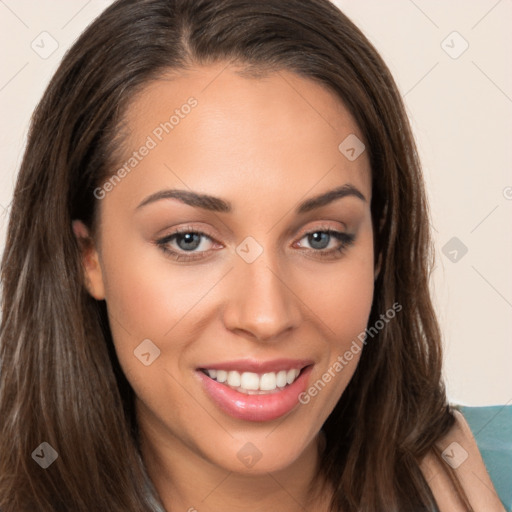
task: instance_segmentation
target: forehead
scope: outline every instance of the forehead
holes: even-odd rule
[[[321,180],[327,186],[350,182],[364,190],[366,197],[370,198],[371,174],[366,152],[352,162],[340,151],[339,146],[348,136],[363,139],[358,126],[341,100],[323,85],[284,70],[269,73],[259,78],[240,76],[237,69],[220,62],[214,65],[195,68],[179,74],[167,75],[147,85],[129,105],[123,121],[127,131],[121,165],[135,151],[150,140],[151,149],[139,164],[137,172],[130,172],[130,180],[136,188],[145,188],[154,178],[161,183],[163,179],[179,182],[182,188],[189,186],[216,195],[224,195],[227,188],[247,185],[256,181],[274,189],[295,189],[303,194]]]

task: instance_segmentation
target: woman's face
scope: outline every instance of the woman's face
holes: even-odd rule
[[[367,154],[361,145],[362,135],[346,109],[335,96],[319,85],[284,70],[261,79],[243,78],[224,63],[195,69],[177,78],[161,80],[146,87],[130,106],[125,121],[129,131],[117,177],[98,191],[100,223],[96,245],[86,262],[90,294],[106,301],[115,347],[122,368],[136,395],[137,415],[144,437],[163,451],[186,454],[231,471],[260,473],[286,468],[316,443],[316,436],[352,377],[360,358],[358,335],[366,329],[373,296],[374,262],[371,214],[371,175]]]

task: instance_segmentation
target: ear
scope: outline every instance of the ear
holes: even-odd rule
[[[91,296],[98,300],[103,300],[105,296],[104,284],[101,267],[99,261],[99,255],[88,229],[79,219],[72,221],[72,229],[78,241],[82,254],[82,262],[85,273],[85,285]]]

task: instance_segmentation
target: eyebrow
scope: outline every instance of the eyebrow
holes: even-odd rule
[[[190,206],[221,213],[231,213],[233,209],[232,203],[223,199],[213,196],[185,190],[173,189],[167,189],[156,192],[147,197],[135,208],[139,209],[149,204],[166,199],[176,199]],[[352,196],[360,199],[366,203],[366,198],[356,187],[348,183],[341,186],[301,202],[294,211],[298,214],[302,214],[329,204],[334,201],[348,196]]]

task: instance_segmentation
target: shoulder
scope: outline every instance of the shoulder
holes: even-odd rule
[[[421,468],[430,487],[438,503],[441,512],[466,512],[467,509],[459,498],[456,488],[449,475],[451,468],[465,493],[474,512],[504,512],[505,510],[494,488],[470,428],[463,415],[458,411],[454,410],[455,423],[448,433],[439,440],[436,444],[442,457],[437,456],[432,449],[422,461]]]

